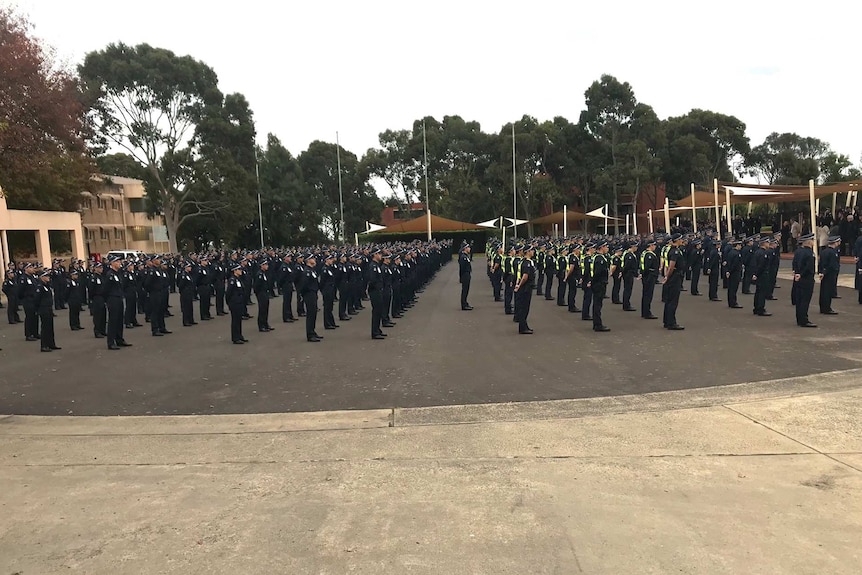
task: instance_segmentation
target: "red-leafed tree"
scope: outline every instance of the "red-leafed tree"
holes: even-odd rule
[[[80,203],[80,193],[91,187],[90,176],[94,168],[86,146],[87,127],[86,112],[76,77],[56,62],[51,51],[42,45],[32,34],[29,22],[8,8],[0,8],[0,184],[10,207],[49,210],[76,210]]]

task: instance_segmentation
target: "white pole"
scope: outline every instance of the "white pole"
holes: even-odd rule
[[[832,211],[833,217],[836,212],[837,202],[837,193],[833,193],[832,204]]]
[[[626,230],[625,232],[626,236],[630,235],[630,215],[628,214],[626,214]]]
[[[257,190],[257,194],[259,213],[259,218],[260,236],[261,250],[264,246],[264,228],[262,218],[262,206],[260,190],[259,169],[258,163],[256,157],[256,174]]]
[[[568,237],[567,228],[567,207],[565,204],[563,207],[563,235],[564,237]]]
[[[512,149],[513,159],[512,163],[513,169],[513,214],[514,224],[512,236],[513,238],[517,238],[517,202],[516,179],[515,135],[515,126],[513,121],[512,126]]]
[[[725,187],[725,195],[726,209],[725,211],[727,227],[728,234],[733,234],[732,224],[731,217],[731,210],[730,192],[729,188]]]
[[[345,231],[344,208],[342,185],[342,179],[340,159],[340,145],[338,132],[336,132],[337,156],[338,179],[340,211],[340,235],[342,244],[344,243],[346,238]]]
[[[810,178],[809,183],[810,216],[811,220],[811,230],[815,235],[814,245],[815,263],[815,269],[819,269],[819,243],[816,226],[816,214],[815,195],[814,180]],[[819,200],[817,200],[818,204]]]
[[[633,231],[634,235],[638,236],[638,226],[637,228],[638,214],[634,212],[633,217]]]
[[[604,233],[607,237],[608,233],[608,211],[609,205],[605,203],[604,212]]]
[[[359,243],[358,240],[358,233],[356,233],[354,234],[355,238],[355,244],[357,247]]]
[[[431,220],[431,213],[429,200],[428,181],[428,171],[427,148],[425,121],[423,118],[423,141],[424,163],[425,190],[427,229],[427,240],[431,241],[432,237]]]
[[[654,227],[652,210],[650,208],[647,213],[648,215],[649,224],[649,228],[650,234],[654,234]]]
[[[694,234],[698,232],[697,217],[696,207],[695,190],[695,184],[691,182],[691,192],[692,214],[692,220]]]
[[[748,215],[750,216],[753,209],[753,201],[750,201],[748,205]]]
[[[502,231],[502,243],[505,247],[506,243],[506,228],[504,224],[503,218],[501,215],[500,220],[500,224]],[[508,250],[506,250],[506,253],[508,253]]]
[[[664,211],[665,229],[665,233],[671,233],[671,227],[669,209],[669,201],[667,197],[665,198]]]
[[[720,222],[719,207],[718,184],[718,180],[714,178],[714,197],[715,219],[716,233],[719,238],[721,237],[720,228]]]
[[[678,228],[680,224],[680,220],[678,215],[676,218],[676,225]]]
[[[559,225],[555,223],[554,226],[554,237],[557,238],[559,237]]]

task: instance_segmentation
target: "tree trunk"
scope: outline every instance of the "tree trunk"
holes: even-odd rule
[[[163,204],[164,208],[164,217],[169,243],[169,249],[170,253],[174,254],[178,253],[177,234],[179,226],[179,207],[171,198],[166,198]]]

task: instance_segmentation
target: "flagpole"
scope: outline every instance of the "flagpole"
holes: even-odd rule
[[[671,232],[671,228],[669,210],[669,201],[667,197],[665,199],[664,209],[665,229],[665,233],[670,234]]]
[[[697,218],[695,194],[695,184],[691,182],[692,213],[692,217],[693,229],[694,233],[698,232],[697,222]]]
[[[512,237],[517,239],[517,202],[516,179],[515,134],[515,126],[513,121],[512,126],[512,146],[513,160],[512,164],[513,168],[513,214],[514,224]]]
[[[431,241],[432,236],[431,221],[431,214],[429,198],[428,183],[428,170],[427,147],[425,120],[423,118],[423,142],[424,164],[425,190],[425,196],[427,223],[427,240]]]
[[[809,179],[809,189],[811,228],[811,232],[814,233],[814,249],[813,249],[815,257],[815,270],[819,270],[819,241],[817,233],[816,222],[815,194],[814,179]]]
[[[716,233],[718,238],[721,239],[720,222],[721,222],[720,215],[719,203],[718,188],[718,180],[714,178],[714,196],[715,218]]]
[[[649,228],[650,234],[654,234],[654,229],[653,214],[652,209],[649,209],[647,213],[648,214],[649,224]]]
[[[257,190],[257,194],[259,213],[260,241],[262,250],[264,247],[264,230],[262,218],[262,206],[260,190],[259,165],[256,157],[256,163],[255,168],[256,174]]]
[[[605,203],[604,212],[604,222],[605,220],[604,230],[606,237],[608,234],[608,211],[609,205]]]
[[[726,217],[727,227],[728,234],[733,235],[731,216],[731,209],[730,192],[729,188],[725,186],[725,198],[726,206],[725,213]],[[759,230],[756,231],[759,233]]]
[[[638,234],[638,229],[637,225],[638,215],[635,209],[635,213],[633,215],[633,222],[632,220],[633,226],[633,232],[636,237]]]
[[[340,227],[341,243],[344,244],[346,240],[343,197],[341,168],[340,159],[340,145],[338,132],[336,130],[337,159],[339,192],[340,212]]]
[[[503,218],[501,215],[499,219],[500,226],[502,230],[502,243],[505,247],[506,243],[506,228],[504,224]],[[508,250],[506,250],[506,253],[508,253]]]
[[[563,207],[563,236],[567,238],[567,207],[565,204]]]

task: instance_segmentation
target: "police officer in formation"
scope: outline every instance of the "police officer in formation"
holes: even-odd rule
[[[471,247],[468,243],[462,246],[459,256],[459,280],[461,287],[461,293],[460,302],[462,311],[469,311],[473,309],[469,304],[467,300],[470,288],[471,281],[472,267]]]

